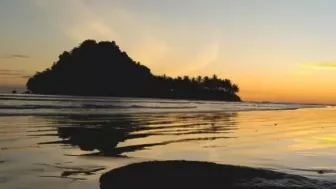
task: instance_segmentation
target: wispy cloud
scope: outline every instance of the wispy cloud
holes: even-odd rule
[[[7,59],[26,59],[31,58],[30,56],[22,54],[2,54],[4,55],[0,55],[0,58]]]
[[[56,1],[50,0],[34,0],[35,4],[42,10],[45,11],[46,17],[54,27],[64,33],[68,38],[77,42],[80,42],[87,39],[106,40],[115,39],[116,37],[114,32],[112,28],[104,22],[104,20],[99,17],[84,1],[80,0],[71,0],[73,1],[63,0]],[[60,11],[61,9],[61,15]]]
[[[298,69],[300,70],[295,70],[291,72],[290,73],[291,76],[298,76],[302,77],[301,76],[303,77],[308,76],[312,76],[314,73],[314,71],[305,69]]]
[[[23,75],[22,78],[24,79],[28,79],[32,77],[32,75]]]
[[[336,69],[336,62],[325,62],[323,63],[318,63],[308,64],[304,64],[301,66],[305,68],[318,69]]]
[[[32,75],[28,73],[23,70],[16,70],[4,69],[0,69],[0,79],[9,80],[13,80],[11,81],[18,80],[27,81],[27,79],[29,79]]]
[[[25,73],[24,72],[23,70],[14,70],[4,69],[0,69],[0,76],[21,76]]]
[[[46,17],[50,20],[49,23],[66,35],[70,40],[77,43],[86,39],[107,40],[115,40],[121,47],[121,49],[126,51],[133,59],[142,63],[150,67],[153,73],[158,74],[178,75],[183,74],[190,74],[198,70],[201,70],[208,65],[216,61],[220,55],[219,36],[221,32],[211,29],[203,28],[191,33],[189,27],[182,27],[182,24],[177,24],[179,27],[172,29],[171,25],[165,27],[157,25],[160,23],[158,19],[152,16],[135,12],[120,5],[115,0],[115,3],[111,3],[109,9],[99,8],[101,9],[94,9],[88,5],[87,1],[79,0],[71,0],[73,1],[63,0],[56,1],[50,0],[34,0],[35,3],[41,10],[46,12]]]

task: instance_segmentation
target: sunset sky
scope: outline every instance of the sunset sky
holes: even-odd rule
[[[0,0],[0,92],[9,92],[15,88],[23,90],[27,78],[36,72],[51,66],[58,59],[58,55],[65,50],[70,50],[84,40],[89,39],[116,41],[118,45],[134,59],[151,68],[153,74],[166,74],[171,76],[184,75],[194,76],[216,74],[220,77],[229,78],[239,85],[241,89],[240,95],[244,100],[259,101],[275,101],[336,103],[336,1],[331,0],[212,0],[86,0]]]

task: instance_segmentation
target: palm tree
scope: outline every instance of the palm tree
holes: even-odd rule
[[[202,84],[201,83],[203,80],[202,76],[198,76],[197,79],[196,79],[198,84]]]
[[[232,83],[231,80],[227,79],[225,79],[221,81],[221,87],[225,90],[223,91],[228,91],[229,92],[230,91],[232,87]]]
[[[239,93],[240,90],[238,86],[239,85],[233,84],[231,88],[231,92],[232,94],[235,93]]]
[[[197,83],[196,78],[193,77],[191,80],[192,85],[193,84],[196,84]]]
[[[211,79],[211,85],[214,90],[218,90],[220,88],[221,84],[220,78],[219,80],[216,74],[214,74]]]
[[[207,88],[210,88],[210,84],[209,86],[210,83],[210,80],[208,76],[205,76],[203,80],[203,86]]]

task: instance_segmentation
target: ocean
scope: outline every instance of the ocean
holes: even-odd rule
[[[335,181],[336,166],[335,162],[336,146],[336,109],[332,106],[300,104],[204,101],[130,98],[102,97],[81,97],[42,95],[0,94],[0,188],[99,188],[99,177],[104,173],[112,169],[137,162],[156,160],[188,160],[203,161],[273,170],[320,180]]]

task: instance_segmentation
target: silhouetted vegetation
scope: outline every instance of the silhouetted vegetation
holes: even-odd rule
[[[49,68],[41,72],[38,72],[27,81],[27,89],[33,93],[40,94],[75,95],[108,96],[137,97],[165,98],[188,99],[213,100],[241,101],[238,95],[239,87],[228,79],[221,79],[214,75],[211,77],[205,77],[199,76],[196,78],[191,78],[187,76],[174,78],[166,76],[156,76],[152,74],[149,68],[131,59],[126,52],[121,51],[115,42],[97,42],[93,40],[87,40],[69,52],[65,51],[59,56],[59,60]]]
[[[18,91],[14,90],[13,89],[12,94],[16,94],[17,92]]]
[[[151,162],[136,163],[112,170],[104,174],[100,178],[100,189],[125,188],[139,188],[154,189],[158,188],[171,189],[182,189],[186,188],[195,189],[217,188],[238,189],[252,189],[256,188],[261,189],[287,189],[291,188],[304,189],[333,188],[335,183],[329,182],[325,182],[288,174],[272,171],[252,168],[218,164],[205,162],[183,161],[155,161]]]

